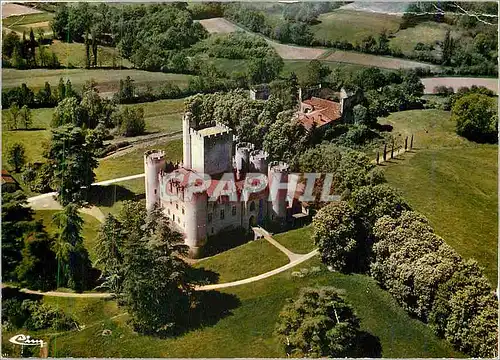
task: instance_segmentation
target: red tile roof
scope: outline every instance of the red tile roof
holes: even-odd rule
[[[313,98],[303,101],[304,104],[310,105],[313,109],[311,112],[305,113],[299,113],[299,122],[301,122],[306,129],[310,129],[315,123],[318,128],[341,118],[340,103],[320,98],[312,97]]]

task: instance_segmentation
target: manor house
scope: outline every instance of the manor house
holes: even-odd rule
[[[163,151],[147,151],[144,156],[145,176],[146,204],[148,211],[159,205],[170,221],[172,227],[184,235],[185,244],[189,246],[191,257],[200,257],[204,246],[211,237],[224,230],[243,228],[250,231],[253,226],[263,225],[265,221],[284,223],[298,217],[307,216],[305,208],[288,196],[286,187],[289,171],[288,164],[281,162],[269,162],[267,154],[262,150],[255,149],[253,144],[237,142],[231,129],[224,125],[216,122],[202,126],[195,125],[189,112],[183,117],[183,164],[175,164],[168,162]],[[227,177],[231,177],[233,188],[228,188]],[[268,182],[262,181],[258,174],[267,176]]]

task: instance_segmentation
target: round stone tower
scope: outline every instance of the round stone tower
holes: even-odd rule
[[[207,240],[207,230],[206,226],[207,218],[207,209],[208,195],[206,191],[205,191],[192,194],[191,200],[184,203],[185,209],[185,221],[186,225],[185,230],[185,243],[189,248],[189,256],[193,258],[198,258],[202,256],[202,249]]]
[[[280,220],[281,221],[286,218],[287,200],[287,187],[289,168],[288,164],[282,162],[274,161],[268,164],[268,180],[271,199],[271,207],[270,211],[271,219],[276,221]]]
[[[145,186],[146,204],[146,208],[148,211],[154,208],[154,205],[158,202],[160,198],[159,177],[160,172],[164,169],[166,165],[165,158],[165,152],[160,150],[151,150],[144,153]]]

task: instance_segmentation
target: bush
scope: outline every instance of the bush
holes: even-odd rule
[[[456,130],[457,134],[466,138],[472,141],[481,142],[497,142],[497,135],[498,117],[496,113],[496,105],[492,99],[485,95],[472,93],[464,96],[455,101],[452,107],[452,118],[456,123]]]
[[[137,108],[125,107],[117,113],[113,114],[113,121],[118,129],[121,135],[129,137],[143,134],[145,130],[144,109],[141,107]]]
[[[297,299],[286,304],[280,312],[276,331],[281,344],[285,350],[287,356],[300,357],[348,357],[353,353],[359,333],[359,326],[360,322],[351,306],[344,300],[334,288],[325,287],[318,289],[303,289]]]

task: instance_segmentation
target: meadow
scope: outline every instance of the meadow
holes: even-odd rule
[[[301,265],[302,268],[320,270],[301,278],[292,276],[293,269],[251,284],[230,288],[224,291],[207,293],[202,312],[208,315],[201,327],[174,338],[162,339],[137,334],[129,327],[124,309],[118,309],[109,301],[91,299],[87,300],[44,298],[46,302],[57,303],[58,307],[77,315],[86,326],[83,330],[53,336],[50,345],[50,356],[100,357],[283,357],[285,354],[274,333],[278,313],[289,298],[295,298],[302,287],[333,286],[339,289],[353,306],[369,341],[364,356],[403,357],[463,357],[442,340],[436,338],[425,324],[409,317],[396,303],[388,293],[378,287],[374,280],[364,275],[345,275],[328,272],[316,257]],[[105,328],[111,330],[111,336],[100,335]]]
[[[318,18],[319,23],[310,27],[316,40],[342,41],[346,41],[354,44],[359,43],[365,38],[370,35],[375,37],[384,31],[388,34],[394,33],[398,31],[401,21],[401,17],[397,16],[379,13],[373,13],[338,9],[329,13],[321,14]]]
[[[476,259],[483,268],[492,285],[497,282],[498,208],[497,194],[498,174],[497,157],[498,147],[494,145],[481,145],[470,142],[454,133],[454,125],[449,112],[434,110],[396,112],[382,121],[395,127],[393,131],[406,135],[414,133],[414,151],[403,155],[400,159],[392,161],[385,166],[385,171],[388,182],[401,191],[412,207],[427,217],[438,234],[463,257]]]

